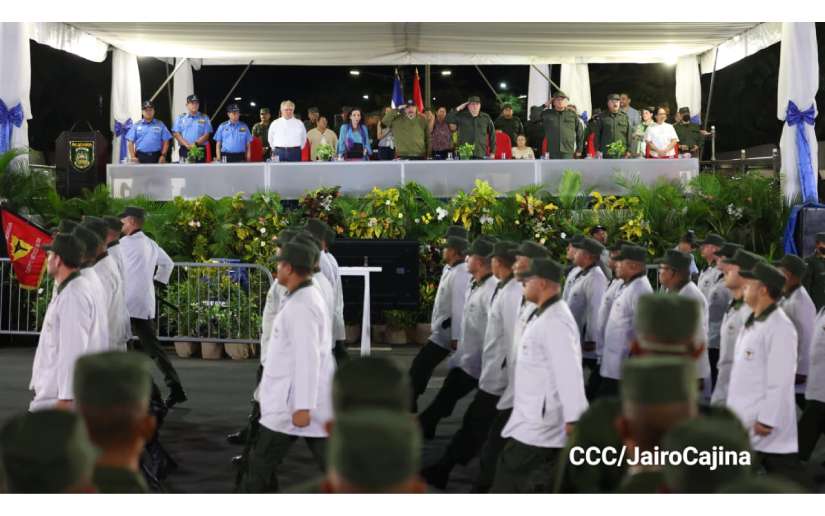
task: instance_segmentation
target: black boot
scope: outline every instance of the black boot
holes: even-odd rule
[[[241,445],[246,444],[248,437],[248,427],[246,427],[241,430],[237,432],[227,435],[226,439],[230,444]]]
[[[178,403],[182,403],[188,400],[188,398],[181,385],[179,384],[172,387],[170,393],[165,402],[167,408],[170,409]]]
[[[440,460],[439,462],[421,470],[421,476],[427,484],[440,490],[445,492],[449,479],[449,478],[453,465]]]

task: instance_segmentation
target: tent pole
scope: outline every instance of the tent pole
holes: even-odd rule
[[[180,68],[189,58],[184,58],[179,62],[173,70],[171,74],[169,74],[165,80],[155,92],[149,99],[150,101],[154,101],[156,97],[160,94],[163,89],[169,82]]]
[[[175,116],[173,101],[173,94],[171,84],[169,81],[166,88],[168,100],[170,111],[170,120],[172,124],[174,124]],[[165,63],[167,75],[169,74],[169,66],[168,62]]]
[[[483,73],[478,65],[474,65],[476,69],[479,73],[486,84],[490,89],[493,93],[499,103],[501,103],[501,100],[499,95]]]
[[[560,90],[561,89],[548,75],[544,74],[542,70],[535,65],[531,63],[531,67],[536,70],[536,72],[540,74],[545,80],[547,80],[549,84],[556,88],[556,90]],[[552,65],[548,65],[548,69],[550,70],[552,69]]]
[[[715,49],[714,62],[709,89],[707,105],[705,112],[704,121],[704,130],[707,131],[709,120],[709,115],[713,93],[714,91],[715,77],[717,62],[719,47]]]
[[[254,60],[249,62],[245,69],[242,72],[220,103],[211,117],[209,121],[213,121],[218,114],[228,99],[250,68],[254,61]]]
[[[425,93],[425,108],[429,110],[432,108],[431,78],[431,67],[428,63],[425,67],[425,81],[424,85]]]

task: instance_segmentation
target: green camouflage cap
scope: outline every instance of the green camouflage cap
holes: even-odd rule
[[[148,403],[151,392],[152,379],[151,375],[152,361],[142,353],[119,351],[111,351],[83,356],[76,361],[74,376],[74,393],[78,405],[85,406],[107,407],[119,405],[128,405]]]
[[[582,238],[582,239],[572,244],[574,248],[580,249],[584,250],[592,255],[597,257],[601,255],[605,248],[601,243],[594,239],[590,238]]]
[[[479,237],[473,241],[468,249],[467,254],[470,255],[477,255],[481,256],[486,257],[492,252],[494,247],[494,243],[488,238],[483,237]]]
[[[562,98],[569,99],[568,95],[565,92],[561,90],[557,90],[553,96],[552,98]]]
[[[7,485],[10,493],[60,493],[91,479],[97,452],[90,441],[84,422],[78,414],[61,410],[47,410],[18,415],[7,422],[0,431],[0,448],[2,452],[2,461],[7,477]]]
[[[469,243],[467,239],[456,236],[451,236],[447,238],[446,247],[453,249],[463,254],[465,254],[469,246]]]
[[[800,485],[788,480],[771,475],[752,475],[745,479],[734,482],[721,487],[717,492],[721,494],[804,494],[808,492]]]
[[[674,249],[666,250],[665,256],[656,260],[656,264],[663,264],[671,267],[674,269],[682,271],[689,270],[691,262],[691,255]]]
[[[320,248],[317,241],[308,234],[307,232],[303,231],[294,237],[291,242],[303,245],[309,248],[312,252],[312,260],[313,266],[319,262],[321,249]]]
[[[83,259],[85,249],[83,243],[71,233],[61,233],[55,236],[51,244],[44,247],[44,250],[53,252],[61,258],[68,267],[79,267]]]
[[[528,240],[522,242],[519,246],[516,252],[516,255],[523,256],[533,259],[538,258],[549,258],[550,255],[548,249],[539,243]]]
[[[713,453],[715,447],[723,447],[725,452],[751,452],[749,435],[737,417],[730,413],[726,416],[716,415],[702,416],[683,422],[668,432],[662,440],[662,448],[666,450],[684,450],[690,447],[694,448],[700,453],[704,452]],[[752,473],[751,465],[738,464],[719,464],[714,470],[703,464],[687,465],[683,463],[675,465],[668,461],[664,467],[665,481],[671,492],[696,494],[716,492],[719,488],[731,483],[747,479]]]
[[[116,217],[112,216],[104,216],[103,219],[107,225],[108,229],[120,233],[122,230],[122,224],[121,220]]]
[[[348,482],[365,491],[379,491],[402,482],[417,474],[420,468],[421,442],[420,428],[415,420],[408,414],[395,411],[379,410],[359,410],[339,415],[336,419],[328,442],[327,461],[328,469],[333,470]]]
[[[575,234],[565,239],[564,241],[569,245],[576,247],[577,244],[581,243],[584,239],[584,235],[580,234]]]
[[[517,243],[512,241],[499,241],[494,244],[491,253],[487,256],[490,258],[501,258],[510,261],[515,261],[518,248],[519,247]]]
[[[317,261],[317,257],[318,253],[308,245],[293,241],[291,241],[282,246],[280,255],[276,257],[276,261],[282,261],[288,263],[294,267],[300,267],[311,270],[313,269]]]
[[[446,230],[445,238],[452,236],[456,236],[461,238],[468,239],[468,233],[467,229],[462,226],[453,225],[448,227],[447,232]]]
[[[784,255],[781,260],[774,262],[774,266],[783,268],[798,278],[802,278],[807,270],[807,265],[805,261],[796,255]]]
[[[721,248],[726,242],[723,237],[717,234],[713,233],[708,233],[703,241],[698,242],[697,246],[708,245],[713,245]]]
[[[85,217],[83,222],[81,226],[86,228],[92,232],[104,243],[108,235],[109,229],[107,223],[103,219],[96,217]]]
[[[470,96],[467,101],[467,103],[480,103],[481,101],[479,96]]]
[[[740,270],[739,274],[742,278],[757,280],[761,282],[767,287],[782,290],[785,284],[785,276],[781,271],[765,262],[759,262],[750,270]]]
[[[825,232],[820,232],[815,234],[815,242],[818,243],[825,243]]]
[[[545,279],[558,283],[561,283],[563,272],[563,266],[549,258],[542,257],[532,259],[530,263],[530,267],[518,275],[522,279],[536,276]]]
[[[753,269],[757,263],[765,261],[764,258],[758,255],[742,249],[738,249],[732,258],[727,258],[723,259],[723,263],[740,267],[741,270],[748,270]]]
[[[84,255],[88,258],[97,256],[97,251],[102,242],[96,234],[83,225],[80,225],[73,230],[72,234],[82,243],[84,251]]]
[[[343,413],[359,409],[380,409],[408,413],[410,408],[410,391],[409,376],[388,359],[379,357],[364,357],[346,361],[336,370],[333,381],[332,393],[333,401],[333,412],[338,416]]]
[[[607,96],[607,100],[620,100],[620,95],[616,93],[612,93]]]
[[[737,250],[745,248],[740,244],[730,242],[726,242],[715,255],[725,258],[731,258],[735,255]]]
[[[60,221],[57,229],[58,233],[68,234],[72,232],[76,227],[80,225],[80,223],[76,221],[67,219],[64,219]]]
[[[325,242],[329,245],[328,236],[329,232],[331,229],[323,220],[312,218],[307,220],[305,228],[311,234],[320,242]]]
[[[692,359],[685,357],[663,356],[640,356],[629,360],[625,360],[622,369],[620,392],[623,404],[635,404],[646,405],[676,403],[685,403],[696,404],[698,393],[696,378],[696,366]]]
[[[639,345],[644,351],[664,353],[687,352],[691,349],[677,350],[676,345],[682,344],[696,336],[702,315],[700,303],[694,299],[675,294],[654,293],[641,295],[637,302],[634,325]]]
[[[646,248],[634,245],[623,245],[618,255],[613,259],[616,261],[628,260],[643,263],[647,263],[648,253]]]

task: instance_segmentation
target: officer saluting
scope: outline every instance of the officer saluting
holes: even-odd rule
[[[163,122],[154,118],[155,112],[153,103],[147,100],[142,103],[142,119],[133,125],[126,135],[130,160],[144,164],[151,163],[165,163],[170,140],[173,137]]]
[[[171,389],[165,405],[170,408],[177,403],[185,402],[187,398],[178,375],[155,335],[155,327],[154,322],[156,305],[154,283],[167,284],[171,275],[174,264],[162,248],[142,231],[146,212],[140,207],[127,207],[120,215],[125,236],[119,241],[126,272],[125,281],[126,306],[130,316],[132,333],[140,340],[134,347],[150,356],[163,374],[166,384]]]
[[[220,125],[215,133],[214,139],[217,143],[216,150],[216,154],[219,162],[224,156],[227,162],[242,162],[251,160],[251,142],[253,137],[248,127],[245,123],[240,121],[240,110],[237,104],[231,104],[227,106],[227,113],[229,120],[224,122]]]
[[[204,114],[199,112],[199,98],[194,94],[188,96],[186,100],[187,112],[179,115],[175,120],[172,130],[174,137],[181,147],[179,151],[181,160],[185,160],[190,149],[195,146],[202,146],[208,142],[209,136],[212,132],[212,127],[209,118]],[[205,155],[197,161],[204,162]]]

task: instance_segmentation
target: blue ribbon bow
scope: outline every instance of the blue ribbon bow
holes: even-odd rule
[[[120,156],[119,161],[121,161],[126,157],[127,153],[127,141],[125,136],[132,127],[133,123],[131,117],[124,122],[122,123],[119,121],[115,120],[114,126],[114,130],[115,136],[120,138]]]
[[[583,111],[580,116],[581,120],[586,124],[588,121],[588,113],[587,111]]]
[[[21,127],[24,120],[24,115],[21,102],[9,109],[3,100],[0,98],[0,152],[5,152],[10,150],[12,138],[11,139],[13,127]]]
[[[796,142],[798,166],[798,171],[802,195],[803,203],[814,203],[818,201],[815,172],[813,170],[810,153],[810,148],[805,131],[805,124],[814,125],[815,115],[815,109],[813,105],[805,111],[801,111],[793,101],[789,101],[786,113],[786,121],[789,127],[797,127]]]

